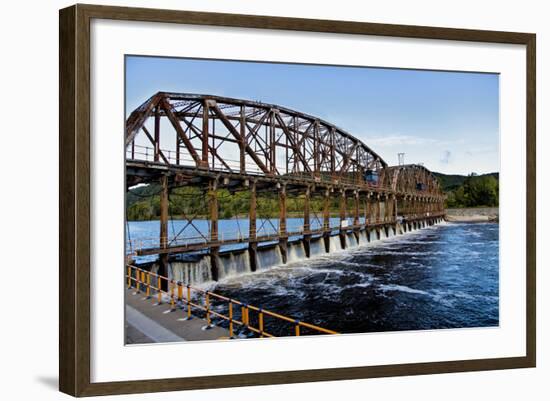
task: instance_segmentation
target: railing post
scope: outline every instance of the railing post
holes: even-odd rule
[[[187,302],[187,320],[191,320],[192,316],[191,311],[191,289],[189,283],[187,286],[187,296],[186,294]]]
[[[210,313],[210,300],[209,293],[207,290],[205,297],[206,317],[207,322],[207,326],[204,327],[204,329],[208,329],[212,328]]]
[[[247,329],[249,325],[248,322],[248,309],[247,304],[242,304],[241,309],[241,319],[243,324]]]
[[[300,336],[300,323],[297,319],[295,322],[295,336]]]
[[[150,281],[150,272],[147,272],[146,277],[146,298],[149,299],[151,294],[150,287],[151,282]]]
[[[233,338],[233,305],[232,300],[229,300],[229,306],[228,304],[229,312],[229,330],[230,338]]]
[[[161,281],[162,279],[160,275],[157,275],[157,305],[161,305],[162,303],[162,285]]]
[[[131,273],[132,269],[129,265],[127,268],[127,274],[128,280],[127,278],[128,288],[131,288]]]
[[[136,268],[135,272],[136,288],[136,294],[139,294],[140,292],[140,273],[138,269]]]
[[[175,299],[174,290],[175,285],[174,284],[174,279],[170,280],[170,311],[175,311]]]
[[[259,310],[259,315],[258,319],[259,321],[259,325],[260,337],[263,338],[264,336],[264,327],[263,316],[263,312],[261,308]]]

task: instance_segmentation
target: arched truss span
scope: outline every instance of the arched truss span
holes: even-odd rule
[[[431,171],[421,165],[415,164],[393,166],[384,168],[383,180],[382,185],[391,188],[393,192],[400,194],[411,195],[438,196],[442,194],[439,181]]]
[[[363,142],[336,126],[316,117],[280,106],[253,101],[205,95],[158,92],[131,113],[126,122],[126,158],[133,163],[153,167],[156,171],[194,169],[193,175],[217,174],[236,175],[244,179],[259,177],[282,180],[290,179],[294,182],[306,186],[318,182],[329,186],[372,191],[405,197],[410,196],[443,199],[443,195],[437,179],[429,170],[420,165],[387,166],[386,162]]]
[[[143,160],[173,165],[191,166],[202,169],[244,174],[258,174],[271,176],[300,175],[318,180],[350,179],[357,180],[369,170],[377,171],[387,166],[383,159],[361,141],[343,130],[319,118],[280,106],[253,101],[206,95],[158,92],[131,113],[126,122],[126,139],[127,159]]]

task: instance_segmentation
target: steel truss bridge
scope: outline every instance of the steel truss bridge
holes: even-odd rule
[[[422,165],[390,166],[374,151],[361,141],[342,129],[322,119],[280,106],[254,101],[207,95],[158,92],[131,113],[126,122],[125,144],[126,148],[126,188],[145,183],[160,183],[160,235],[156,242],[148,246],[136,247],[136,255],[159,254],[160,274],[164,274],[169,254],[203,250],[215,256],[223,244],[248,243],[251,269],[255,271],[257,245],[263,242],[278,242],[285,263],[289,237],[300,237],[308,258],[311,237],[323,238],[328,253],[330,236],[337,233],[344,249],[346,235],[351,232],[358,236],[360,231],[387,230],[401,221],[406,230],[415,227],[419,222],[431,224],[444,215],[444,195],[435,176]],[[169,193],[174,188],[183,186],[199,187],[205,191],[208,208],[209,232],[194,239],[168,238]],[[250,192],[248,213],[249,227],[247,235],[224,235],[218,231],[219,209],[218,193],[219,189]],[[277,231],[265,232],[258,229],[257,206],[259,193],[276,193],[279,207]],[[303,226],[296,232],[287,231],[287,196],[300,196],[303,200]],[[323,199],[322,222],[313,227],[310,199]],[[340,225],[331,227],[331,201],[338,196]],[[211,258],[213,278],[217,277],[216,258]],[[192,225],[193,218],[183,217]]]

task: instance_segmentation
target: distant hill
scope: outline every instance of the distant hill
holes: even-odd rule
[[[158,184],[151,184],[147,185],[143,185],[137,186],[127,191],[126,196],[126,202],[127,208],[141,201],[146,201],[144,200],[150,201],[151,196],[154,196],[159,194],[161,190],[161,186]]]
[[[435,172],[432,173],[439,179],[443,191],[448,192],[453,191],[457,189],[462,186],[468,177],[467,175],[451,175]],[[499,178],[499,172],[490,173],[477,175],[475,176],[479,177],[491,176],[498,180]]]
[[[499,198],[499,173],[491,173],[479,175],[474,174],[468,175],[450,175],[434,172],[433,174],[437,177],[443,190],[447,194],[446,203],[446,208],[479,207],[483,206],[490,207],[498,206]]]

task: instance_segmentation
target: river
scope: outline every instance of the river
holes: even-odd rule
[[[213,291],[240,301],[344,333],[499,326],[499,225],[495,223],[443,223],[416,231],[376,241],[347,250],[318,255],[311,259],[297,259],[286,265],[277,265],[257,272],[229,275],[216,283],[207,285]],[[158,233],[158,222],[129,222],[129,230],[135,236]],[[284,335],[289,329],[266,317],[266,329],[274,334]]]

